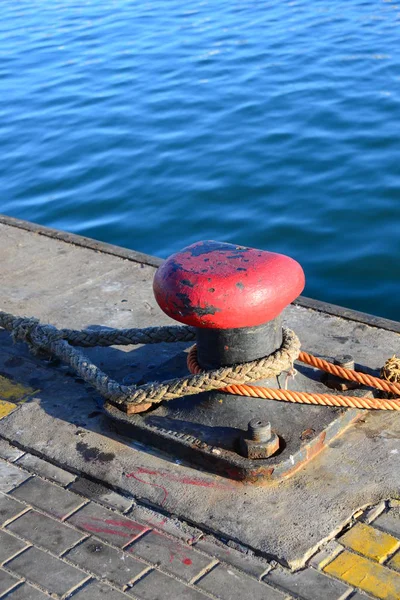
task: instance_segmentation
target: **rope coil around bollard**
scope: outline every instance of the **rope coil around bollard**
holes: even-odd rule
[[[293,364],[296,360],[346,379],[367,385],[389,393],[400,394],[400,385],[335,365],[305,352],[300,352],[300,341],[294,332],[284,328],[282,346],[272,354],[264,358],[228,367],[224,367],[204,372],[197,364],[195,347],[191,349],[188,358],[188,366],[192,374],[185,377],[135,386],[126,386],[113,380],[73,346],[91,347],[99,346],[149,344],[165,342],[187,342],[195,340],[195,328],[186,326],[172,326],[124,329],[82,330],[58,329],[51,325],[42,324],[35,318],[17,317],[0,310],[0,326],[10,332],[13,340],[26,342],[33,352],[44,351],[68,364],[85,381],[94,387],[103,397],[128,414],[146,411],[153,405],[176,398],[206,391],[219,390],[233,394],[296,403],[382,410],[400,410],[400,398],[390,399],[371,399],[329,394],[315,394],[247,385],[251,382],[276,376],[293,368]]]

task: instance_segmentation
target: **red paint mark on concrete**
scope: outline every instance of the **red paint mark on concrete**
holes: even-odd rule
[[[149,528],[133,521],[126,521],[110,519],[104,519],[97,517],[92,517],[90,522],[85,522],[80,524],[81,527],[86,530],[95,533],[103,533],[126,538],[133,539],[133,531],[136,534],[141,533]],[[131,533],[119,529],[115,529],[116,526],[130,531]]]
[[[192,477],[175,475],[169,472],[154,470],[142,467],[137,467],[136,471],[133,472],[126,475],[127,478],[133,478],[139,481],[159,488],[163,490],[164,494],[161,505],[163,505],[168,495],[168,492],[164,486],[156,483],[144,480],[137,476],[143,474],[155,476],[163,478],[170,482],[175,482],[187,485],[224,490],[235,489],[235,485],[229,482],[209,481],[196,477]]]
[[[111,519],[105,519],[104,522],[111,525],[125,528],[136,531],[142,531],[147,528],[142,525],[136,522],[130,521],[122,521]]]
[[[150,537],[154,536],[158,536],[164,540],[168,537],[170,547],[165,549],[169,552],[169,563],[171,563],[176,559],[181,561],[183,565],[189,566],[193,564],[193,561],[187,555],[188,551],[182,543],[174,540],[162,533],[155,530],[152,530],[149,535]],[[135,553],[136,545],[131,546],[127,551],[131,553]]]
[[[165,518],[160,521],[156,521],[152,520],[149,521],[151,525],[155,526],[153,527],[158,527],[161,529],[163,529],[165,524],[167,523],[167,519]]]
[[[83,523],[79,525],[82,529],[95,533],[105,533],[111,535],[120,536],[118,537],[131,538],[132,536],[133,535],[117,530],[113,530],[107,527],[102,527],[96,526],[92,524],[87,523]]]
[[[167,498],[168,494],[168,492],[165,487],[159,484],[158,484],[141,479],[141,478],[137,475],[142,473],[147,474],[156,474],[158,473],[154,472],[148,470],[144,468],[138,467],[137,469],[137,473],[132,472],[132,473],[126,475],[127,478],[133,478],[138,481],[142,483],[147,484],[160,489],[163,491],[163,497],[160,503],[161,506],[163,506]]]

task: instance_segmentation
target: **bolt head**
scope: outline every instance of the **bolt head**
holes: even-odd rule
[[[334,360],[334,364],[342,367],[345,368],[354,370],[354,359],[352,355],[346,354],[344,355],[340,355],[335,357]]]
[[[272,432],[270,439],[266,442],[255,441],[255,440],[245,438],[241,438],[241,452],[244,457],[251,459],[263,459],[268,458],[272,456],[279,450],[280,442],[279,437],[276,433]]]

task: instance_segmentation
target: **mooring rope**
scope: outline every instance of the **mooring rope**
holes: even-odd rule
[[[119,339],[118,334],[121,330],[110,330],[95,333],[99,336],[90,338],[91,330],[80,332],[73,330],[58,330],[53,326],[40,324],[37,319],[16,317],[0,311],[0,326],[10,331],[14,341],[26,341],[31,348],[47,351],[72,367],[80,377],[93,386],[98,392],[112,403],[126,410],[128,414],[138,412],[137,408],[147,409],[151,405],[162,401],[222,388],[229,385],[248,382],[273,377],[290,368],[300,352],[300,342],[292,330],[284,329],[282,346],[268,357],[229,367],[224,367],[203,373],[165,381],[146,384],[139,386],[126,386],[113,380],[79,351],[72,347],[69,342],[70,331],[75,344],[82,342],[86,345],[88,340],[101,339],[103,345],[112,345],[117,337],[121,344],[132,344],[133,339],[146,339],[141,334],[143,330],[122,330],[124,334]],[[173,328],[176,332],[175,340],[171,327],[156,327],[147,329],[147,337],[154,343],[158,342],[187,341],[194,338],[194,328],[178,327]]]
[[[383,399],[327,394],[313,393],[241,384],[237,385],[233,384],[219,391],[237,395],[295,403],[363,409],[386,410],[400,411],[400,399]],[[383,380],[348,369],[343,368],[304,352],[300,352],[298,360],[319,369],[352,381],[357,381],[362,384],[382,390],[391,391],[400,386],[395,384],[389,384]],[[197,361],[197,349],[195,345],[190,351],[187,362],[189,370],[193,373],[201,373],[202,370]]]
[[[307,404],[386,410],[400,410],[400,399],[379,399],[359,398],[340,395],[316,394],[248,385],[248,382],[271,378],[291,369],[296,359],[340,377],[392,393],[400,394],[400,385],[335,365],[305,352],[300,352],[300,341],[294,332],[283,328],[283,341],[281,347],[269,356],[257,360],[204,372],[198,365],[196,347],[192,348],[188,357],[188,364],[191,375],[162,382],[155,382],[137,386],[126,386],[112,379],[73,346],[93,347],[100,346],[147,344],[165,342],[186,342],[195,340],[195,329],[187,326],[171,326],[143,328],[87,330],[58,329],[53,326],[41,323],[35,318],[19,317],[0,311],[0,326],[9,331],[14,341],[25,341],[34,352],[46,351],[71,366],[80,377],[95,388],[103,397],[129,414],[141,412],[162,401],[213,390],[219,390],[239,395]]]

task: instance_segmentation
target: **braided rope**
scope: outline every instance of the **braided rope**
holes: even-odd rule
[[[80,377],[90,384],[103,396],[116,405],[126,410],[128,414],[138,411],[138,407],[146,411],[151,404],[184,396],[226,387],[230,385],[243,383],[275,376],[290,368],[300,352],[300,342],[293,331],[284,329],[282,346],[268,357],[230,367],[223,367],[204,373],[174,379],[159,383],[151,383],[140,386],[125,386],[113,380],[81,353],[69,344],[69,333],[76,343],[79,337],[74,330],[59,330],[49,325],[41,325],[37,319],[20,318],[0,311],[0,325],[11,332],[14,340],[23,340],[34,347],[47,350],[72,367]],[[150,330],[151,343],[170,340],[175,331],[179,342],[194,338],[193,328],[177,327],[167,327],[166,335],[163,327],[144,330],[112,330],[106,332],[111,334],[103,338],[103,342],[117,339],[121,331],[123,340],[127,339],[126,332],[129,332],[129,344],[134,339],[140,339],[142,344],[145,337],[140,335],[144,331],[147,336]],[[83,343],[88,339],[83,337],[78,340]],[[93,342],[95,335],[89,341]]]
[[[86,329],[81,331],[77,330],[64,329],[60,330],[61,337],[67,340],[71,345],[85,347],[121,345],[153,344],[163,342],[169,343],[176,342],[187,342],[195,340],[195,328],[184,326],[164,326],[162,327],[151,327],[140,329],[133,328],[129,329],[90,330]]]
[[[393,382],[389,382],[384,380],[367,374],[344,368],[302,351],[297,359],[304,363],[342,378],[363,384],[367,386],[376,388],[382,391],[400,394],[400,384]]]
[[[320,394],[315,393],[313,394],[302,392],[287,390],[267,388],[259,388],[256,386],[243,385],[239,386],[232,385],[222,391],[237,395],[256,397],[274,400],[313,405],[318,405],[350,408],[384,410],[400,411],[400,399],[395,400],[360,398],[340,395]]]
[[[311,393],[249,385],[238,385],[232,384],[220,390],[220,391],[236,395],[275,400],[295,403],[364,409],[400,411],[400,398],[391,400],[381,399],[360,398],[352,396]],[[307,364],[311,364],[324,371],[355,381],[366,381],[363,377],[357,378],[358,375],[363,376],[364,374],[337,366],[304,352],[300,352],[298,360]],[[193,346],[188,355],[187,364],[190,372],[195,373],[203,372],[197,360],[197,347]],[[380,389],[387,389],[386,381],[371,376],[367,376],[369,383],[364,384]],[[399,385],[392,383],[388,385],[390,391]]]
[[[16,317],[0,310],[0,326],[10,331],[14,341],[23,341],[39,347],[44,347],[53,341],[64,339],[74,346],[90,347],[99,346],[150,344],[164,342],[168,343],[177,342],[187,342],[195,340],[195,331],[194,327],[178,326],[150,327],[141,329],[134,328],[128,329],[108,329],[94,330],[88,329],[80,330],[64,329],[58,330],[54,326],[41,324],[37,318]]]
[[[149,403],[153,404],[183,396],[196,394],[221,388],[237,383],[241,383],[274,376],[291,367],[299,352],[300,343],[296,335],[291,330],[284,330],[284,338],[281,348],[268,357],[231,367],[224,367],[199,374],[190,375],[182,378],[171,379],[161,383],[151,383],[140,386],[125,386],[109,378],[106,374],[73,348],[64,339],[53,342],[50,347],[51,352],[68,364],[87,382],[114,404],[119,406],[124,405],[128,413],[137,411],[130,411],[129,406]]]
[[[191,341],[195,338],[195,328],[180,326],[154,327],[142,329],[131,329],[83,330],[57,329],[50,325],[44,325],[34,318],[19,317],[0,311],[0,326],[11,332],[14,341],[25,341],[33,351],[46,350],[71,366],[81,378],[91,385],[104,397],[130,414],[146,410],[153,404],[180,397],[218,389],[232,394],[307,404],[400,411],[400,399],[373,399],[324,394],[310,394],[303,392],[280,390],[248,385],[247,382],[273,377],[291,368],[295,359],[340,377],[361,383],[387,392],[400,394],[400,385],[335,365],[300,350],[300,343],[293,331],[284,328],[282,346],[270,356],[250,362],[205,372],[198,366],[196,346],[188,354],[188,364],[191,375],[166,381],[161,383],[156,382],[138,386],[126,386],[115,381],[72,346],[101,346],[156,343],[162,342]]]

